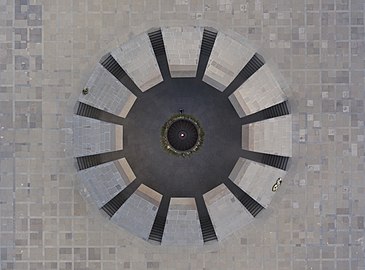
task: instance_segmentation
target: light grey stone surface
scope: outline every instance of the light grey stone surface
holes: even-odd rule
[[[113,151],[120,150],[122,149],[122,142],[117,143],[116,139],[121,140],[123,138],[118,137],[116,133],[121,133],[121,131],[116,131],[116,129],[122,129],[122,126],[117,125],[77,115],[73,115],[73,130],[74,152],[74,156],[83,156]]]
[[[218,32],[203,78],[203,81],[209,84],[214,87],[220,91],[224,91],[227,86],[229,85],[251,58],[255,52],[248,44],[241,40],[240,41],[236,40],[230,36],[221,32]]]
[[[171,198],[162,240],[162,245],[203,245],[203,241],[199,218],[194,198]]]
[[[127,200],[114,215],[111,220],[118,225],[126,229],[141,238],[147,240],[153,225],[162,196],[158,194],[152,197],[148,194],[153,194],[157,193],[144,185],[141,185],[134,194],[131,195]]]
[[[274,118],[273,118],[258,122],[253,123],[248,125],[248,150],[252,151],[277,155],[291,157],[292,155],[292,115],[286,115]],[[246,144],[243,140],[242,145]],[[243,129],[245,128],[243,125]]]
[[[78,174],[82,184],[85,189],[84,192],[88,196],[94,201],[98,208],[100,208],[110,200],[114,197],[127,186],[130,182],[123,169],[118,161],[114,161],[103,164],[80,171]]]
[[[199,59],[200,49],[202,40],[203,32],[203,27],[194,27],[164,27],[161,29],[163,37],[171,77],[195,77],[196,75]]]
[[[249,223],[253,221],[253,217],[228,189],[224,184],[222,184],[208,192],[203,195],[204,199],[206,205],[216,233],[218,240],[222,240]]]
[[[258,70],[247,80],[233,93],[229,97],[232,104],[239,116],[241,117],[252,114],[282,102],[287,99],[278,82],[275,76],[267,65],[264,65]]]
[[[133,94],[108,71],[102,65],[98,63],[85,86],[89,91],[87,95],[80,94],[79,101],[95,107],[100,109],[122,117],[126,117],[129,111],[133,105],[137,97]]]
[[[124,43],[118,48],[114,49],[111,53],[114,58],[123,69],[134,82],[143,92],[163,81],[161,73],[153,51],[151,43],[147,33],[143,33]]]
[[[232,171],[228,178],[264,207],[267,208],[271,201],[275,193],[271,190],[273,186],[277,181],[280,178],[285,182],[286,171],[252,161],[239,158]]]
[[[154,269],[167,270],[201,269],[217,270],[228,269],[283,270],[334,269],[363,270],[365,266],[364,255],[364,215],[365,211],[364,180],[364,56],[364,0],[334,1],[271,0],[255,1],[120,1],[108,0],[72,1],[37,0],[27,1],[7,1],[0,1],[0,138],[0,217],[1,269],[79,269]],[[152,25],[209,25],[225,31],[229,29],[238,33],[255,45],[266,60],[271,59],[291,87],[287,93],[292,110],[293,160],[285,182],[278,191],[268,209],[262,212],[252,223],[217,245],[198,248],[153,246],[120,229],[115,230],[97,215],[92,214],[91,208],[75,190],[75,169],[71,152],[64,151],[72,146],[72,139],[67,139],[73,124],[65,122],[66,115],[71,114],[76,101],[95,64],[103,55],[138,33],[145,32]],[[29,70],[17,70],[15,64],[15,56],[23,56],[29,60]],[[31,29],[40,29],[37,39],[30,38]]]

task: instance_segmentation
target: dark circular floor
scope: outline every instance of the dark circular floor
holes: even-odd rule
[[[233,168],[241,152],[241,131],[242,123],[226,95],[203,82],[197,78],[185,78],[173,79],[169,78],[160,84],[145,92],[139,96],[124,122],[124,153],[137,178],[144,184],[169,197],[193,197],[198,196],[210,190],[225,181]],[[205,133],[204,142],[201,149],[189,157],[183,158],[172,155],[163,150],[160,143],[161,127],[173,114],[179,113],[180,108],[184,108],[184,113],[194,116],[200,123]]]

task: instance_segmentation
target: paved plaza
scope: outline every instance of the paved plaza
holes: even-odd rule
[[[365,136],[364,132],[365,68],[365,0],[74,0],[0,0],[0,269],[117,270],[121,269],[200,270],[309,270],[365,270]],[[90,83],[104,87],[113,94],[116,88],[124,91],[124,107],[114,106],[111,112],[125,116],[134,102],[135,95],[118,82],[98,64],[101,57],[117,48],[121,50],[134,49],[124,44],[139,35],[141,48],[147,44],[141,34],[152,28],[177,29],[190,26],[213,27],[249,44],[248,51],[237,57],[227,52],[225,56],[234,71],[227,71],[220,81],[216,76],[222,62],[211,62],[205,81],[216,88],[214,95],[221,93],[243,66],[231,61],[249,58],[256,52],[260,53],[280,81],[290,106],[292,125],[276,131],[282,138],[291,135],[291,159],[283,182],[274,196],[266,209],[252,220],[223,183],[215,191],[226,195],[223,199],[236,207],[234,213],[214,208],[215,194],[211,193],[208,211],[214,214],[220,211],[230,219],[241,219],[248,226],[232,222],[216,236],[228,236],[208,245],[158,246],[145,241],[116,225],[133,228],[145,238],[152,224],[139,224],[118,215],[109,221],[85,198],[83,186],[78,176],[74,156],[75,151],[89,151],[91,146],[81,140],[80,150],[74,148],[74,132],[84,133],[89,129],[101,134],[102,130],[110,133],[99,145],[93,145],[92,151],[105,151],[118,145],[115,138],[128,131],[114,129],[108,124],[96,124],[92,119],[82,123],[84,130],[74,128],[75,105],[84,86]],[[94,192],[100,206],[126,184],[120,176],[117,161],[84,172],[95,176]],[[131,212],[139,200],[146,204],[138,210],[139,215],[155,216],[161,197],[143,185],[123,206]],[[138,85],[147,88],[162,81],[151,51],[144,56],[135,56],[155,75],[143,78],[134,65],[126,64],[130,76],[138,79]],[[196,73],[196,50],[184,63],[172,58],[173,49],[169,61],[178,75]],[[99,91],[87,97],[95,106],[103,109],[120,100],[108,99]],[[182,201],[177,199],[170,209],[168,233],[179,227],[190,228],[173,215]],[[195,201],[180,208],[191,212],[191,227],[197,228]],[[108,166],[114,173],[109,183],[100,183],[96,178]],[[247,163],[252,174],[261,169],[254,164]],[[261,126],[263,131],[272,129],[262,121]],[[166,242],[177,236],[165,234]],[[108,191],[103,198],[98,192],[104,189]],[[117,54],[130,62],[129,55]],[[218,37],[224,47],[226,37]],[[228,226],[243,228],[230,231]],[[153,89],[145,94],[153,96]],[[191,244],[197,239],[186,239]],[[238,48],[237,44],[226,45]]]

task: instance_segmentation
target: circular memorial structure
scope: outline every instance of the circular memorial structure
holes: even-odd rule
[[[82,195],[116,225],[151,243],[165,245],[198,245],[221,240],[250,222],[269,205],[275,192],[285,183],[285,177],[291,155],[291,137],[292,123],[289,104],[285,93],[287,87],[275,69],[240,36],[208,27],[184,26],[151,29],[135,37],[104,55],[96,65],[85,85],[81,88],[73,120],[73,149]]]

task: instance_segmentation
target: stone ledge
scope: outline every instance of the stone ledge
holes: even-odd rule
[[[120,150],[124,149],[123,148],[123,126],[121,125],[115,125],[115,149]]]
[[[131,94],[126,101],[124,106],[119,114],[120,117],[125,118],[127,117],[127,115],[131,109],[135,102],[137,98],[134,94]]]
[[[116,161],[118,170],[128,184],[132,182],[132,181],[136,179],[136,177],[132,169],[126,159],[127,158],[123,158]]]
[[[194,198],[171,198],[169,208],[173,210],[197,210],[196,203]]]
[[[143,184],[141,184],[138,189],[137,188],[136,194],[142,197],[148,201],[156,206],[158,206],[160,203],[162,199],[162,195],[156,191]]]

